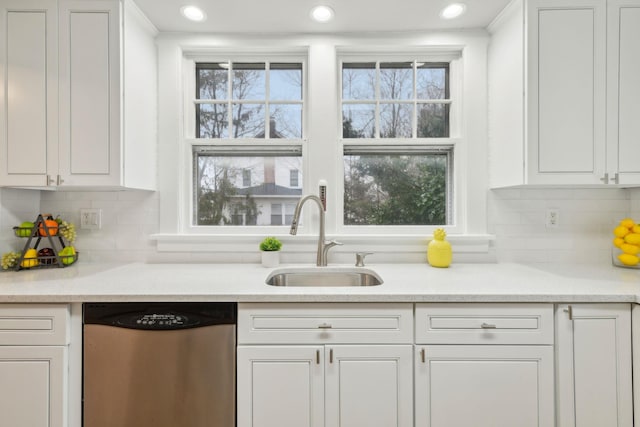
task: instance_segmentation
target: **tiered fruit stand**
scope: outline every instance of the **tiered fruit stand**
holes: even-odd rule
[[[50,214],[39,214],[35,222],[33,227],[26,228],[22,227],[13,227],[16,237],[26,237],[27,240],[14,268],[17,271],[24,269],[61,267],[62,268],[71,265],[77,261],[79,255],[74,251],[70,254],[59,254],[67,246],[63,237],[59,233],[59,225],[53,225],[52,222],[55,222]],[[37,251],[44,238],[44,243],[49,242],[49,247]],[[32,249],[36,252],[37,256],[27,256],[27,253]]]

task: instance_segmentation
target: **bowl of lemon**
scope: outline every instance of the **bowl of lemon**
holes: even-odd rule
[[[613,233],[614,234],[612,256],[612,261],[615,266],[640,269],[640,224],[637,224],[633,219],[625,218],[614,228]]]

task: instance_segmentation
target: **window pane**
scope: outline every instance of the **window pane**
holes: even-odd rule
[[[282,225],[282,204],[277,204],[273,203],[275,204],[271,204],[271,225]]]
[[[270,65],[270,100],[302,100],[302,64],[274,64],[276,63]]]
[[[343,106],[343,138],[371,138],[375,137],[374,129],[375,125],[375,105],[361,104],[348,104]]]
[[[197,138],[224,138],[228,137],[228,109],[226,104],[196,104],[196,113],[198,120],[198,126],[196,134]]]
[[[443,225],[447,224],[448,188],[448,153],[396,154],[355,154],[344,155],[344,225]]]
[[[270,107],[271,114],[270,127],[270,138],[281,138],[298,139],[302,138],[302,105],[298,104],[271,104]]]
[[[233,104],[233,138],[265,138],[265,127],[264,104]]]
[[[228,69],[223,68],[216,64],[199,64],[197,68],[197,99],[217,99],[221,100],[228,99],[227,91],[228,87]]]
[[[238,100],[265,100],[265,64],[261,63],[251,63],[247,64],[233,63],[233,80],[232,85],[233,99]]]
[[[413,99],[413,74],[412,63],[380,63],[380,95],[381,99],[408,100]]]
[[[375,63],[344,63],[342,73],[342,98],[345,100],[371,100],[375,99]]]
[[[448,64],[420,64],[417,69],[417,99],[449,99],[448,76]]]
[[[286,154],[274,156],[218,154],[214,151],[210,152],[199,152],[200,147],[195,146],[194,151],[195,180],[194,185],[194,224],[218,226],[231,225],[271,225],[271,203],[282,205],[287,203],[296,204],[301,196],[301,188],[291,188],[290,183],[290,169],[302,170],[302,157],[296,154]],[[243,179],[248,173],[251,177],[253,186],[243,188]],[[279,215],[282,223],[282,210]]]
[[[285,225],[291,225],[292,220],[294,215],[295,209],[296,204],[291,203],[287,203],[285,206]]]
[[[418,104],[417,135],[420,138],[444,138],[449,137],[449,104]]]
[[[380,138],[411,138],[412,134],[412,124],[411,120],[413,113],[413,105],[409,104],[381,104],[380,119]]]

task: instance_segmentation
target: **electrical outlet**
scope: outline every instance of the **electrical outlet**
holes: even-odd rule
[[[101,229],[101,209],[80,209],[80,229]]]
[[[548,209],[546,212],[546,219],[545,224],[546,228],[557,228],[559,225],[559,216],[560,214],[558,209]]]

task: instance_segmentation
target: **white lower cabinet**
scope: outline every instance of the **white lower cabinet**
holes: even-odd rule
[[[415,312],[416,350],[415,359],[415,427],[458,427],[462,426],[485,427],[554,427],[553,304],[494,304],[452,303],[448,304],[417,304]]]
[[[2,414],[2,425],[14,427],[66,427],[65,414],[65,372],[67,356],[66,347],[58,346],[48,347],[44,346],[20,347],[0,347],[0,414]]]
[[[434,345],[417,347],[415,387],[416,427],[458,427],[463,426],[486,427],[525,427],[554,426],[553,371],[553,346]]]
[[[412,304],[240,304],[238,310],[237,393],[237,427],[413,427],[413,385]]]
[[[0,425],[9,427],[67,427],[67,385],[69,330],[69,310],[67,305],[43,305],[4,304],[0,306]]]
[[[237,351],[237,427],[247,426],[256,427],[320,427],[324,425],[324,358],[322,346],[247,346],[239,345]]]
[[[558,405],[558,418],[557,427],[633,427],[632,372],[631,349],[631,304],[598,304],[582,304],[558,305],[556,311],[556,334]]]

